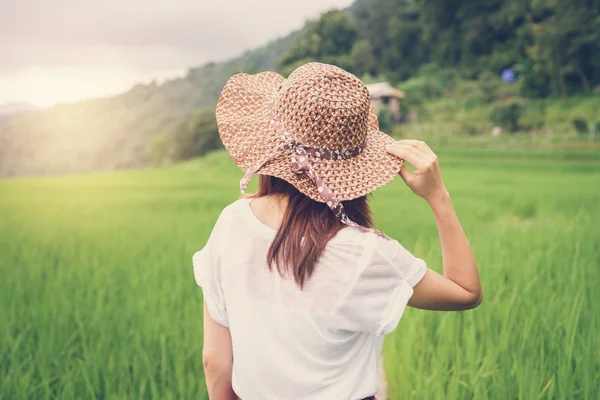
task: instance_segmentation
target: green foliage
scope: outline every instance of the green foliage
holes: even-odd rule
[[[203,246],[222,208],[239,197],[237,186],[241,172],[223,151],[201,159],[159,169],[0,181],[0,397],[7,399],[207,399],[202,361],[202,293],[194,281],[190,257]],[[469,312],[441,313],[407,308],[397,330],[386,338],[383,352],[390,399],[475,399],[479,400],[536,399],[596,399],[599,381],[600,271],[597,267],[600,254],[600,193],[598,189],[599,159],[582,159],[576,154],[566,161],[562,152],[541,157],[537,152],[476,151],[455,153],[434,145],[454,205],[473,246],[486,298],[480,307]],[[442,272],[439,240],[430,209],[397,179],[368,197],[382,230],[397,239],[431,268]]]
[[[149,150],[150,156],[155,165],[161,165],[168,164],[172,158],[173,148],[171,135],[167,133],[163,132],[155,135],[151,138],[149,145]]]
[[[583,135],[588,134],[589,130],[588,125],[586,121],[578,118],[579,119],[574,119],[572,122],[573,126],[578,134]]]
[[[441,67],[434,63],[429,63],[421,66],[419,70],[419,75],[425,76],[436,81],[443,89],[446,93],[452,91],[460,78],[460,74],[456,69],[447,67]]]
[[[484,71],[479,75],[478,82],[480,87],[483,95],[484,100],[489,103],[494,102],[492,101],[497,100],[501,86],[502,86],[502,80],[496,75],[489,71]]]
[[[309,60],[317,60],[323,62],[334,63],[341,66],[352,67],[351,62],[352,58],[350,54],[353,48],[357,33],[354,21],[343,11],[333,10],[323,14],[318,20],[308,23],[305,28],[303,36],[294,43],[291,47],[282,57],[280,61],[281,68],[287,72],[293,70],[292,66],[296,66]],[[348,61],[345,61],[344,57],[348,57]]]
[[[550,81],[550,77],[543,67],[535,61],[530,59],[528,59],[517,65],[515,69],[519,76],[519,80],[521,84],[521,94],[526,97],[535,98],[544,98],[551,95]],[[534,54],[531,48],[529,48],[530,54]]]
[[[376,61],[377,69],[373,74],[384,73],[393,84],[414,76],[419,67],[426,59],[426,48],[419,43],[422,30],[422,26],[419,20],[419,5],[414,2],[389,0],[368,0],[357,6],[356,18],[359,35],[362,39],[368,40],[371,45],[372,53]]]
[[[497,77],[503,69],[511,67],[518,71],[523,95],[528,97],[565,96],[569,92],[588,91],[600,81],[600,3],[587,0],[542,2],[535,0],[482,1],[478,0],[456,1],[439,0],[423,1],[393,0],[367,0],[354,5],[351,14],[355,19],[356,33],[353,29],[342,46],[335,47],[330,38],[324,38],[316,27],[334,25],[351,26],[343,17],[338,17],[339,21],[326,14],[312,25],[282,61],[283,67],[295,61],[309,58],[323,62],[327,55],[349,53],[352,59],[351,70],[361,75],[367,72],[374,75],[385,74],[389,80],[395,83],[409,79],[421,74],[424,65],[435,65],[439,69],[451,68],[459,71],[462,78],[484,80],[484,96],[488,102],[496,95],[492,92],[499,86],[491,76]],[[349,43],[355,35],[360,39],[348,50]]]
[[[513,102],[507,105],[501,105],[495,106],[490,114],[490,121],[494,124],[499,126],[511,132],[515,132],[519,130],[519,121],[521,117],[522,111],[522,107],[519,103]]]
[[[356,75],[361,76],[359,75],[369,74],[376,70],[376,60],[373,54],[372,46],[368,40],[360,40],[355,43],[352,49],[351,55],[352,59],[351,61],[353,70]]]
[[[394,123],[392,114],[388,110],[383,107],[380,107],[377,111],[376,109],[379,126],[379,129],[384,132],[389,132],[392,130]]]
[[[478,128],[478,127],[471,123],[466,121],[462,121],[461,123],[460,130],[466,134],[469,135],[474,136],[482,133]]]
[[[578,80],[578,88],[591,93],[590,78],[597,82],[598,74],[596,69],[600,64],[600,3],[586,0],[575,0],[573,1],[556,1],[545,7],[551,8],[552,14],[535,26],[535,40],[538,47],[536,57],[544,64],[551,81],[551,88],[553,95],[565,97],[569,90],[575,88],[575,82],[568,83],[572,79]]]
[[[461,147],[483,146],[500,154],[511,149],[522,149],[526,156],[534,150],[561,150],[563,155],[574,149],[585,150],[600,157],[600,146],[589,143],[588,137],[573,137],[572,119],[581,118],[589,122],[598,120],[598,109],[600,109],[600,96],[580,97],[573,97],[565,99],[540,99],[524,101],[517,98],[513,100],[521,103],[522,111],[519,121],[519,130],[529,132],[525,135],[493,135],[495,125],[490,120],[490,114],[499,102],[488,104],[481,99],[476,81],[461,81],[452,96],[445,96],[416,105],[407,107],[406,100],[401,103],[403,112],[409,109],[412,117],[418,117],[415,123],[406,123],[394,127],[393,133],[406,138],[418,138],[430,142],[435,150],[435,145],[448,143]],[[466,135],[479,135],[473,141]]]
[[[416,105],[428,100],[439,98],[443,92],[443,86],[439,81],[433,78],[425,76],[422,76],[413,78],[401,83],[399,86],[407,95],[406,102]]]
[[[368,73],[363,75],[360,78],[362,82],[366,84],[377,83],[386,81],[386,79],[385,75],[381,74],[375,76]]]
[[[176,160],[183,160],[199,156],[216,149],[222,147],[218,130],[214,111],[210,110],[205,110],[192,118],[190,122],[182,126],[174,132],[173,139],[173,158]]]

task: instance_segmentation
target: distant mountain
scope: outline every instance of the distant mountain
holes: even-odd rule
[[[22,113],[0,120],[0,176],[79,172],[130,167],[141,167],[171,160],[201,154],[197,151],[177,153],[176,149],[211,150],[218,141],[214,118],[214,108],[219,94],[228,77],[240,71],[254,73],[266,70],[278,70],[284,75],[304,63],[317,60],[338,65],[359,76],[372,77],[395,84],[402,82],[413,107],[442,95],[461,80],[478,80],[471,96],[478,102],[501,85],[499,74],[506,69],[514,69],[520,82],[515,89],[522,96],[529,98],[557,97],[580,93],[591,94],[594,87],[600,84],[600,38],[597,23],[600,19],[600,3],[592,1],[583,13],[579,2],[528,2],[509,0],[492,2],[458,1],[356,0],[347,10],[327,12],[298,31],[226,62],[212,63],[190,69],[185,76],[162,83],[138,84],[124,94],[113,97],[57,106],[47,111]]]
[[[133,167],[144,167],[151,163],[149,147],[154,135],[170,134],[179,127],[189,123],[193,116],[203,109],[214,108],[222,87],[231,75],[238,72],[255,72],[277,69],[279,59],[302,32],[298,31],[225,62],[211,63],[190,69],[185,76],[158,84],[154,82],[136,85],[128,91],[115,97],[58,105],[42,112],[28,113],[23,111],[35,109],[25,105],[10,105],[5,112],[11,118],[0,118],[0,177],[49,174],[58,174]]]
[[[23,113],[33,111],[37,111],[41,109],[36,106],[28,103],[18,102],[10,102],[12,103],[0,104],[0,119],[17,115]]]

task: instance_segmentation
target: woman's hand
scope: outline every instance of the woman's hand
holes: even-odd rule
[[[444,272],[443,276],[432,270],[428,269],[424,277],[414,288],[413,295],[409,302],[410,306],[424,309],[441,310],[463,310],[476,307],[481,303],[483,296],[476,262],[471,247],[455,212],[448,194],[443,184],[436,155],[424,142],[415,140],[400,140],[386,149],[389,153],[409,163],[416,169],[412,172],[404,167],[400,170],[400,175],[413,192],[429,202],[435,217],[440,239]]]
[[[434,199],[447,196],[447,192],[443,183],[440,172],[437,155],[432,151],[426,143],[416,140],[401,140],[386,148],[389,153],[407,162],[413,166],[415,170],[411,172],[404,165],[400,171],[400,175],[410,189],[416,194],[431,203]]]

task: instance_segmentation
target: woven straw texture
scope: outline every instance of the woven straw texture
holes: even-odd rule
[[[290,136],[304,145],[344,151],[365,144],[361,154],[345,160],[329,160],[313,157],[310,161],[315,171],[341,201],[354,199],[365,195],[393,180],[400,170],[402,162],[386,152],[385,147],[395,141],[379,129],[376,115],[370,104],[370,97],[367,88],[357,77],[333,65],[317,63],[310,63],[297,68],[287,79],[274,72],[265,72],[253,75],[237,74],[230,78],[223,90],[217,105],[216,116],[220,135],[224,145],[237,165],[246,172],[267,158],[272,157],[256,173],[273,176],[286,180],[307,196],[319,202],[323,201],[314,184],[307,176],[294,173],[290,167],[291,150],[282,148],[283,142],[272,121],[273,115],[281,122]]]

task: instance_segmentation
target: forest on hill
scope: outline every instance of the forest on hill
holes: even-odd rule
[[[0,121],[0,176],[8,176],[80,172],[161,164],[200,155],[219,146],[214,116],[214,106],[224,82],[233,73],[275,70],[287,75],[297,66],[309,61],[320,61],[339,65],[367,81],[387,80],[408,92],[410,102],[418,104],[443,95],[463,82],[475,82],[481,102],[494,102],[507,95],[500,90],[502,71],[509,71],[515,79],[508,92],[509,96],[530,99],[578,97],[592,96],[600,81],[600,1],[589,0],[358,0],[349,9],[326,12],[317,20],[307,22],[303,29],[224,63],[212,63],[190,69],[184,77],[162,83],[139,84],[119,96],[56,106],[49,110],[22,114]],[[511,105],[499,111],[500,118],[510,118],[518,107]]]

